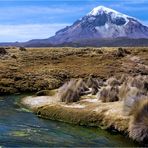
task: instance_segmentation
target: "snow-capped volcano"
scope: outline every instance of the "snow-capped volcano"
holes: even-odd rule
[[[58,44],[70,42],[74,42],[79,40],[88,39],[101,39],[108,38],[112,39],[121,37],[128,38],[138,39],[139,38],[148,38],[148,27],[145,26],[141,24],[138,20],[134,18],[116,11],[106,7],[102,6],[99,6],[95,8],[85,16],[78,20],[72,25],[65,28],[55,33],[57,34],[49,39],[50,43],[54,44]]]
[[[115,15],[116,16],[123,17],[127,17],[127,15],[125,15],[114,10],[103,6],[97,6],[99,7],[95,7],[92,11],[87,14],[87,16],[96,16],[101,14],[105,12],[106,14],[110,14],[110,13]]]
[[[91,17],[95,17],[101,15],[105,15],[103,14],[109,15],[112,20],[115,19],[119,18],[123,18],[126,22],[127,24],[129,22],[128,18],[132,18],[127,15],[121,13],[109,8],[103,6],[99,6],[95,8],[85,16]]]
[[[56,32],[55,36],[49,38],[44,40],[37,40],[39,41],[34,40],[29,42],[30,44],[34,44],[37,42],[44,45],[48,43],[49,44],[54,45],[70,43],[81,43],[83,39],[86,43],[86,40],[92,43],[91,40],[93,41],[108,39],[113,41],[119,38],[125,38],[130,40],[129,43],[131,42],[131,39],[141,39],[143,38],[148,39],[148,27],[145,26],[136,19],[127,15],[121,13],[106,7],[102,6],[98,6],[91,11],[83,17],[75,22],[74,23],[73,25],[65,27],[65,28],[57,32]],[[136,40],[134,43],[135,44]]]

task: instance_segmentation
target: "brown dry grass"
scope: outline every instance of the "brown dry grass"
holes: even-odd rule
[[[141,72],[146,73],[146,70],[143,68],[140,69],[138,64],[130,60],[130,57],[137,56],[142,59],[143,64],[148,65],[148,48],[125,48],[132,53],[127,56],[123,57],[119,57],[115,56],[116,48],[70,48],[28,48],[27,51],[21,51],[17,48],[13,48],[7,49],[8,54],[0,58],[0,94],[8,93],[32,91],[37,91],[57,88],[70,78],[87,77],[92,73],[95,77],[99,77],[105,79],[111,76],[116,75],[120,75],[124,73],[136,74]]]

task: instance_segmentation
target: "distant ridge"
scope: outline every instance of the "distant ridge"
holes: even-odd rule
[[[23,43],[13,43],[14,45],[16,44],[17,46],[21,45],[29,47],[36,47],[57,46],[77,46],[75,47],[82,46],[98,46],[96,47],[105,46],[148,46],[148,27],[139,22],[137,19],[127,15],[121,13],[109,8],[102,6],[98,6],[91,11],[83,17],[75,22],[74,23],[73,25],[65,27],[65,28],[60,30],[56,32],[55,36],[51,37],[47,39],[36,39]],[[4,43],[3,45],[9,45],[9,43],[7,44]]]

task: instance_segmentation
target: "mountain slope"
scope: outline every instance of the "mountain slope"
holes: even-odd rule
[[[95,8],[89,13],[80,20],[76,21],[73,25],[65,28],[57,32],[56,31],[56,35],[48,39],[53,44],[58,44],[77,41],[81,39],[95,39],[99,38],[102,39],[107,38],[111,38],[111,39],[120,37],[136,39],[141,38],[148,38],[148,27],[147,27],[143,25],[137,20],[136,19],[126,15],[120,13],[114,10],[107,8],[103,6],[100,6]]]
[[[136,19],[127,15],[121,13],[106,7],[102,6],[99,6],[93,9],[93,10],[83,17],[75,22],[74,23],[73,25],[65,27],[65,28],[56,32],[55,36],[45,39],[31,40],[25,43],[21,43],[21,45],[26,46],[32,47],[34,46],[38,47],[49,46],[87,46],[123,46],[148,46],[148,27],[146,26],[145,26]]]

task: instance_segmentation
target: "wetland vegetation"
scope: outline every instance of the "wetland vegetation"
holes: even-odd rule
[[[24,48],[10,47],[8,48],[0,48],[0,92],[1,96],[10,94],[27,93],[32,93],[37,96],[31,97],[27,97],[27,102],[29,99],[30,103],[29,109],[34,112],[40,117],[55,120],[81,125],[89,126],[102,127],[108,130],[110,129],[119,131],[126,136],[129,143],[133,141],[128,140],[128,124],[131,124],[130,128],[134,132],[130,132],[129,136],[136,141],[144,141],[146,136],[140,139],[137,136],[136,129],[133,125],[139,123],[136,119],[141,120],[138,116],[138,111],[135,119],[134,117],[129,123],[129,115],[122,115],[122,111],[127,109],[128,99],[124,102],[123,98],[127,98],[127,90],[129,86],[135,87],[141,91],[139,92],[132,88],[128,94],[129,97],[138,96],[142,93],[147,100],[147,85],[148,63],[148,47],[110,48],[105,47],[99,48],[90,47],[86,48],[72,48],[68,47],[58,48]],[[16,130],[12,132],[11,136],[18,137],[27,137],[29,134],[23,131],[20,132]],[[14,97],[3,97],[1,102],[3,106],[10,99],[10,101],[12,106],[20,108],[19,105],[14,106],[12,101]],[[147,111],[142,109],[147,102],[142,101],[145,103],[136,102],[140,104],[141,108],[139,110],[140,114],[145,113],[143,119],[147,116]],[[32,113],[28,113],[24,113],[31,115],[36,120],[40,120],[51,123],[52,121],[40,119],[36,118]],[[132,115],[135,109],[133,108],[128,114]],[[147,126],[144,125],[142,130],[147,131]],[[35,107],[30,106],[36,101]],[[55,122],[56,124],[67,125],[61,123]],[[147,124],[147,120],[144,120],[144,124]],[[98,133],[100,129],[95,128]],[[58,100],[58,104],[55,103],[57,98]],[[93,146],[100,146],[95,143]],[[121,136],[119,132],[117,137]],[[77,146],[81,146],[80,142]],[[105,142],[105,146],[109,146]],[[27,147],[27,144],[23,145]]]

